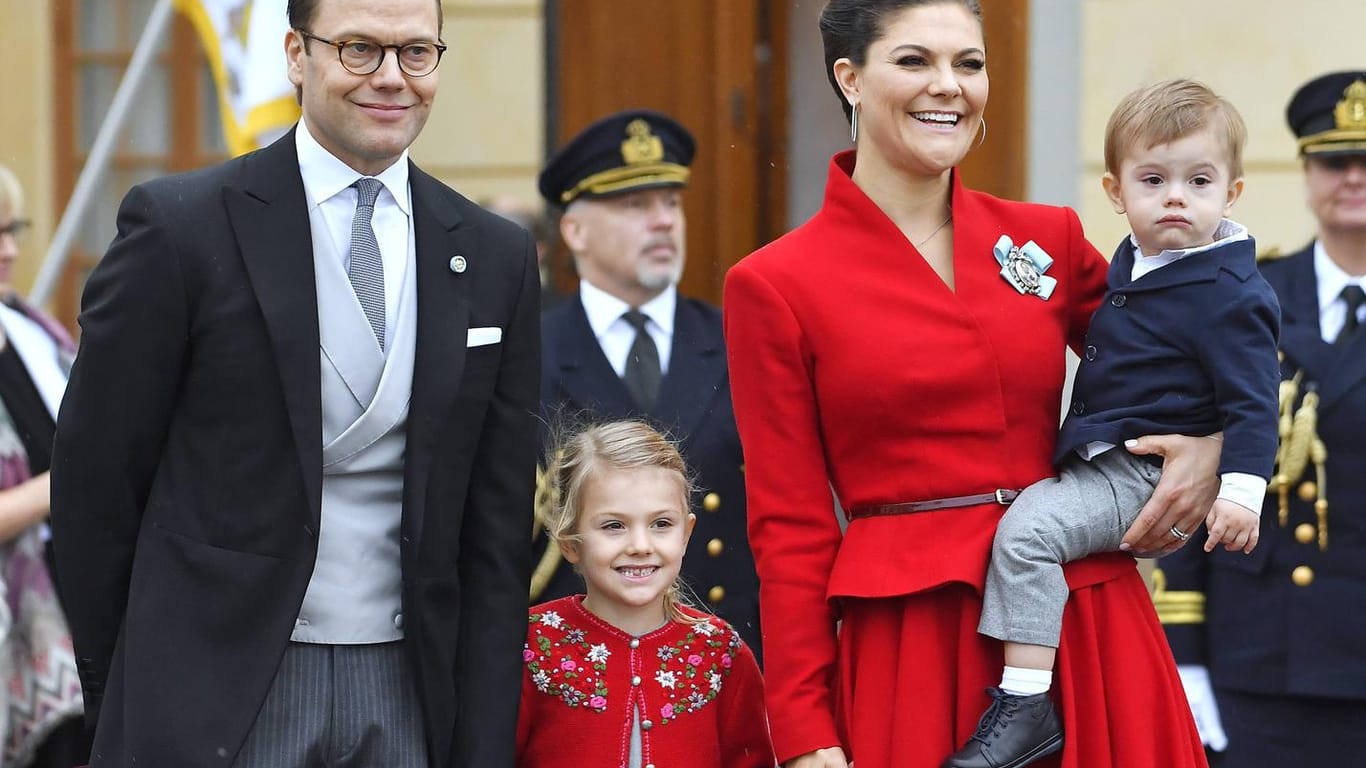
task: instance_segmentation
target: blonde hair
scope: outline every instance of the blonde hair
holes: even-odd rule
[[[16,176],[6,167],[0,164],[0,218],[17,218],[23,213],[23,200],[22,189]]]
[[[646,423],[635,419],[589,425],[571,431],[556,441],[548,462],[546,475],[550,486],[550,502],[544,520],[546,534],[554,545],[579,542],[581,536],[577,532],[583,510],[582,499],[584,487],[590,478],[612,470],[647,468],[657,468],[676,473],[685,509],[693,489],[684,460],[676,444]],[[670,619],[688,624],[706,621],[683,612],[682,606],[693,604],[686,599],[684,585],[677,579],[664,593],[664,609]]]
[[[1243,176],[1242,154],[1247,137],[1246,125],[1234,106],[1202,83],[1188,79],[1170,79],[1142,87],[1126,95],[1116,107],[1108,122],[1105,135],[1104,155],[1107,172],[1118,176],[1123,158],[1134,152],[1173,142],[1209,127],[1224,141],[1231,180]]]

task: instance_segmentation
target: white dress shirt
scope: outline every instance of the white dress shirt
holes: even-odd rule
[[[358,193],[351,185],[363,176],[323,148],[310,133],[305,120],[300,119],[296,133],[296,148],[310,214],[315,208],[320,209],[337,252],[343,255],[343,269],[349,267],[350,240]],[[375,177],[384,185],[376,201],[372,219],[372,227],[380,248],[384,274],[384,291],[386,312],[385,339],[392,339],[395,329],[396,310],[411,252],[412,215],[408,155],[406,149],[398,160]]]
[[[627,303],[581,279],[580,284],[580,296],[591,328],[605,356],[618,376],[624,376],[629,351],[636,337],[636,330],[622,317],[631,307]],[[657,348],[661,366],[661,375],[667,375],[671,351],[677,296],[676,287],[670,286],[659,295],[638,308],[647,318],[646,328]]]
[[[1320,241],[1315,241],[1313,255],[1316,278],[1321,337],[1325,342],[1333,343],[1345,325],[1347,306],[1340,294],[1346,286],[1353,284],[1366,288],[1366,276],[1350,276],[1329,257]],[[1358,321],[1366,320],[1366,305],[1358,311]]]

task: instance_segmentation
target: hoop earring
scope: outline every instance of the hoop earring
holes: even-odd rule
[[[859,104],[855,103],[852,107],[851,111],[850,126],[850,142],[856,144],[857,140],[859,123],[858,125]]]
[[[981,120],[981,132],[979,140],[976,146],[978,149],[984,144],[987,134],[987,126],[984,116]]]

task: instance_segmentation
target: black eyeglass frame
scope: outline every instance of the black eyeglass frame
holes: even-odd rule
[[[0,227],[0,237],[7,235],[13,236],[16,240],[22,237],[23,233],[32,226],[32,221],[28,219],[19,219],[17,218]]]
[[[437,69],[448,46],[436,41],[412,41],[400,44],[383,44],[364,38],[356,38],[338,41],[323,38],[305,30],[295,28],[296,32],[307,41],[311,40],[323,43],[336,49],[339,63],[346,71],[359,76],[372,75],[380,69],[389,50],[393,50],[400,69],[404,74],[415,78],[428,76]],[[381,50],[373,68],[368,71],[357,71],[346,64],[343,58],[343,51],[346,46],[355,43],[363,43],[375,46]],[[415,45],[431,45],[437,52],[436,61],[428,71],[419,74],[410,71],[404,66],[400,50]]]

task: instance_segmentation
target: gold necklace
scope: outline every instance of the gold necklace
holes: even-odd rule
[[[939,224],[931,233],[918,243],[913,243],[914,247],[918,250],[927,243],[941,231],[950,221],[952,217],[951,209],[949,214],[944,221]]]

